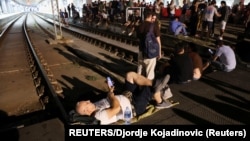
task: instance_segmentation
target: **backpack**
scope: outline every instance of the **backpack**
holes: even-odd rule
[[[159,56],[159,45],[153,32],[154,26],[153,22],[150,26],[150,28],[147,34],[146,35],[144,44],[143,49],[143,53],[144,57],[151,59],[151,58],[155,58],[155,57]]]
[[[93,116],[83,115],[79,115],[75,110],[71,110],[69,114],[69,117],[70,125],[100,125],[100,121],[94,117]]]

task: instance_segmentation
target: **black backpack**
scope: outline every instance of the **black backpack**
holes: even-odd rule
[[[79,115],[75,110],[71,110],[73,111],[70,111],[69,115],[70,125],[100,125],[100,121],[94,117],[93,116],[83,115]]]

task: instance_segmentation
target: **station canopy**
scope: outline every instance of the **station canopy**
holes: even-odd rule
[[[35,6],[39,4],[41,2],[45,0],[11,0],[14,1],[19,4],[27,6]]]

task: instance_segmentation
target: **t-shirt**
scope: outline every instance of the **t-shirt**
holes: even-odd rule
[[[191,58],[187,55],[189,54],[183,53],[185,54],[177,54],[172,58],[171,58],[170,62],[169,62],[172,68],[172,71],[170,75],[172,80],[178,83],[180,82],[184,82],[188,80],[192,80],[193,78],[193,64]]]
[[[108,98],[103,99],[94,103],[97,109],[96,114],[95,112],[95,117],[99,120],[101,125],[105,125],[110,124],[122,119],[123,120],[125,108],[128,106],[131,111],[132,111],[131,103],[130,102],[128,98],[123,95],[116,95],[116,97],[120,103],[121,109],[121,111],[116,115],[109,119],[106,111],[107,110],[105,109],[110,107],[110,102]]]
[[[151,22],[147,21],[142,22],[139,26],[137,31],[137,35],[141,43],[144,43],[145,41],[146,35],[148,32],[150,28],[151,24]],[[157,37],[161,36],[160,30],[158,24],[157,26],[155,22],[154,25],[154,31],[153,31],[155,35],[155,37]],[[143,50],[142,46],[139,46],[139,50],[141,51]]]
[[[184,24],[179,21],[174,20],[170,22],[171,30],[173,32],[175,32],[176,31],[178,27],[183,25]]]
[[[211,5],[207,7],[204,12],[204,19],[202,20],[206,21],[213,22],[213,18],[215,13],[218,13],[216,8],[212,5]]]
[[[228,69],[235,69],[236,65],[236,61],[235,54],[231,47],[224,45],[223,46],[218,48],[215,54],[215,56],[218,56],[220,60],[220,62],[224,64],[227,70]]]

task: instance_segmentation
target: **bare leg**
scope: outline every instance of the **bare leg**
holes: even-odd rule
[[[223,37],[224,31],[224,29],[220,29],[220,36]]]
[[[153,96],[153,98],[156,102],[157,104],[162,103],[163,100],[161,96],[161,92],[155,92]]]
[[[153,84],[152,80],[150,80],[143,76],[135,72],[128,72],[126,76],[126,80],[131,83],[134,84],[136,84],[140,86],[152,86],[152,82]]]

